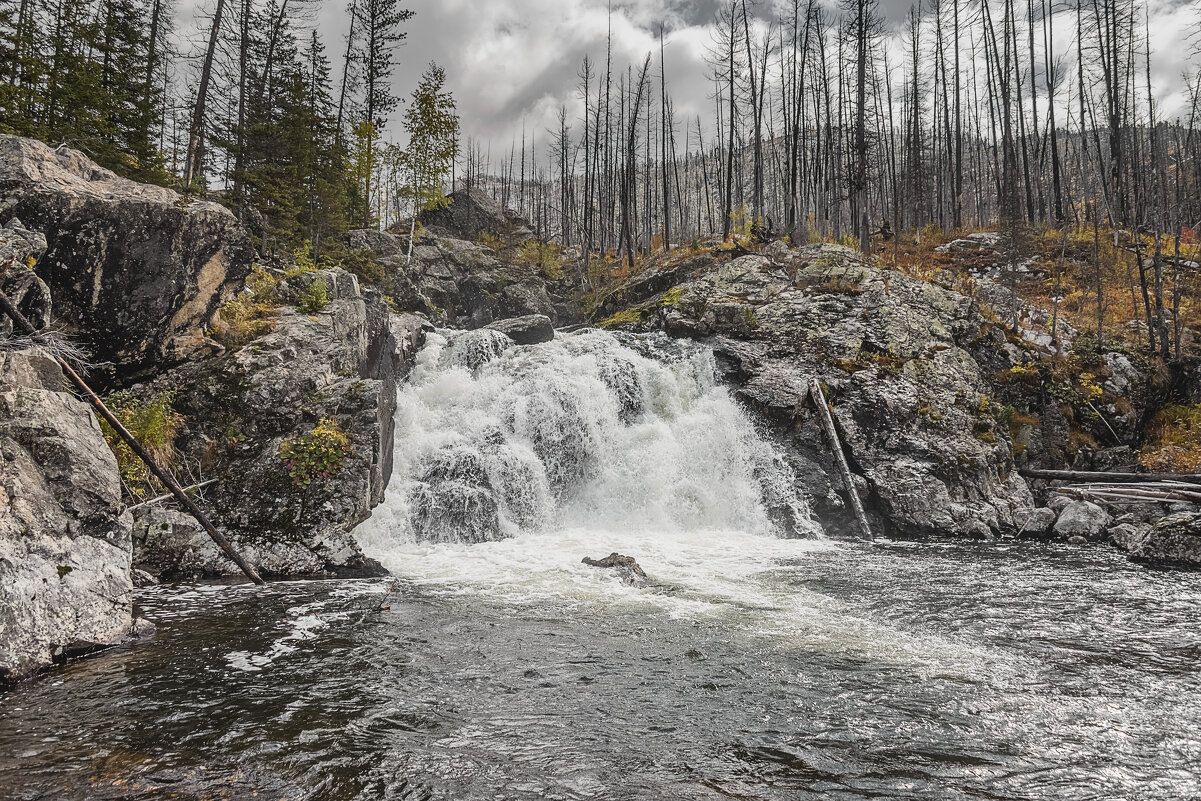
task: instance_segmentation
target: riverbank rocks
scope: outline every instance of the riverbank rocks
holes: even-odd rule
[[[1072,500],[1064,506],[1053,527],[1053,532],[1057,537],[1070,540],[1077,537],[1090,541],[1095,541],[1103,538],[1112,522],[1112,518],[1106,510],[1094,503],[1082,500]]]
[[[213,350],[204,333],[213,316],[234,289],[241,286],[250,269],[253,254],[249,239],[230,212],[218,204],[183,196],[171,190],[123,179],[93,163],[79,151],[64,147],[53,149],[37,140],[0,135],[0,223],[17,219],[45,234],[46,250],[35,271],[54,296],[56,321],[88,348],[99,367],[94,378],[99,384],[118,386]]]
[[[380,575],[383,568],[363,555],[350,532],[382,500],[391,472],[397,382],[411,370],[428,324],[419,317],[391,315],[378,292],[361,292],[355,277],[337,268],[294,278],[278,290],[287,298],[315,281],[325,282],[328,304],[319,311],[301,312],[290,306],[281,307],[273,329],[234,353],[180,367],[135,390],[147,399],[169,392],[184,423],[175,448],[219,482],[204,490],[205,502],[219,525],[265,575]],[[161,579],[238,573],[237,568],[202,542],[188,522],[149,511],[138,514],[137,565]]]
[[[1164,517],[1149,529],[1143,531],[1131,545],[1129,557],[1132,561],[1161,566],[1196,569],[1201,568],[1201,512],[1182,512]]]
[[[133,630],[129,516],[122,511],[120,478],[114,458],[88,405],[65,392],[64,376],[54,359],[39,349],[0,352],[0,681],[23,678],[67,657],[126,639]]]
[[[536,314],[515,318],[511,318],[490,323],[486,328],[504,333],[516,343],[522,345],[530,345],[543,343],[553,340],[555,332],[550,318],[545,315]]]
[[[649,297],[639,297],[628,287],[614,294],[631,306],[617,310],[602,303],[600,325],[641,330],[660,327],[672,335],[706,340],[715,347],[719,369],[747,406],[769,420],[819,518],[831,533],[852,532],[853,526],[822,430],[807,391],[814,378],[823,384],[852,471],[865,480],[862,496],[876,530],[901,535],[949,533],[973,536],[1017,533],[1034,503],[1029,489],[1015,470],[1005,409],[993,402],[984,372],[970,351],[987,324],[974,300],[949,289],[868,264],[859,254],[841,246],[817,245],[796,249],[778,248],[769,255],[682,254],[675,266],[661,265],[648,272],[681,280]],[[663,287],[664,282],[643,277],[641,286]]]

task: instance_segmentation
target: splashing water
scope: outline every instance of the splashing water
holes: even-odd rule
[[[654,562],[657,575],[687,586],[707,583],[705,595],[736,596],[738,578],[768,568],[774,559],[821,547],[820,532],[785,460],[756,430],[729,392],[716,381],[712,351],[700,345],[673,341],[661,335],[634,337],[587,329],[537,346],[517,346],[499,332],[480,331],[432,334],[398,402],[395,470],[387,500],[355,534],[366,548],[397,573],[502,591],[508,577],[516,594],[588,584],[593,571],[574,569],[581,557],[619,550]]]

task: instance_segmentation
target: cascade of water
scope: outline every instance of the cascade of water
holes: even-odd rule
[[[804,499],[796,493],[794,475],[771,444],[759,436],[727,390],[716,382],[711,350],[658,335],[636,337],[592,330],[564,336],[545,344],[521,348],[498,332],[484,330],[432,334],[399,398],[395,470],[387,499],[368,525],[373,537],[409,541],[480,543],[559,526],[617,531],[736,530],[749,533],[807,537],[819,533]]]

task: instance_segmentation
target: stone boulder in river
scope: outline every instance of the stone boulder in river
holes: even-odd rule
[[[554,328],[550,318],[544,315],[536,314],[515,318],[511,318],[490,323],[486,328],[504,333],[517,344],[524,345],[538,344],[551,341],[554,337]]]
[[[1017,533],[1034,503],[1029,489],[1015,470],[1004,410],[992,401],[983,371],[971,351],[987,324],[974,300],[948,289],[868,264],[858,253],[839,246],[819,245],[792,250],[778,246],[768,255],[680,257],[680,267],[656,270],[676,282],[671,288],[644,275],[639,281],[660,293],[651,297],[621,294],[626,310],[603,304],[604,325],[643,329],[660,327],[675,335],[710,341],[724,373],[742,400],[766,417],[787,446],[803,488],[829,530],[852,530],[835,468],[808,395],[809,382],[817,378],[827,389],[836,426],[870,515],[879,529],[902,535],[945,533],[980,537]]]
[[[253,255],[249,239],[230,212],[218,204],[182,196],[173,190],[122,179],[68,147],[53,149],[36,140],[0,135],[0,223],[17,219],[46,233],[46,252],[35,270],[54,295],[56,320],[88,347],[95,362],[104,363],[100,383],[120,384],[211,351],[205,332],[214,314],[249,272]]]
[[[1169,567],[1201,568],[1201,512],[1180,512],[1163,518],[1148,530],[1138,533],[1131,545],[1129,558],[1134,561]]]
[[[64,391],[64,376],[55,360],[39,349],[4,351],[0,346],[0,680],[22,678],[68,656],[122,640],[130,634],[133,626],[130,569],[130,518],[123,510],[117,464],[88,405]]]

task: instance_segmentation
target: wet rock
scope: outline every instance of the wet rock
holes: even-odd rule
[[[1101,507],[1091,502],[1082,500],[1074,500],[1065,505],[1053,527],[1054,534],[1063,538],[1083,537],[1089,540],[1100,540],[1113,520],[1111,516]]]
[[[88,405],[63,391],[64,378],[56,363],[41,350],[0,352],[0,680],[23,678],[64,658],[126,639],[133,627],[130,570],[130,521],[121,504],[121,484],[115,460]]]
[[[1150,529],[1150,525],[1140,525],[1132,523],[1120,523],[1109,528],[1107,532],[1109,544],[1123,551],[1130,552],[1146,533]]]
[[[1129,558],[1134,561],[1162,566],[1196,569],[1201,567],[1201,512],[1183,512],[1164,517],[1133,541]]]
[[[1014,466],[1008,428],[1000,421],[984,371],[969,350],[987,324],[974,300],[942,287],[873,266],[845,247],[822,245],[777,252],[773,259],[756,254],[733,258],[708,253],[669,274],[686,276],[684,282],[650,299],[635,299],[633,282],[618,294],[635,303],[626,314],[642,328],[662,326],[674,336],[707,339],[715,349],[720,372],[735,385],[738,396],[770,423],[787,447],[803,492],[828,530],[850,530],[852,526],[834,465],[808,392],[813,378],[824,384],[833,406],[832,414],[854,472],[864,479],[866,509],[890,532],[908,536],[953,532],[972,535],[1016,534],[1034,500]],[[640,287],[664,285],[642,277]]]
[[[614,552],[608,556],[599,560],[586,557],[582,559],[582,563],[590,566],[607,569],[615,569],[626,584],[635,584],[638,579],[646,579],[647,575],[634,558]]]
[[[205,490],[206,503],[220,527],[266,575],[381,575],[383,568],[363,555],[351,532],[383,498],[392,471],[396,386],[413,366],[428,323],[412,315],[390,315],[379,293],[360,291],[355,277],[338,269],[303,276],[302,281],[326,280],[332,298],[324,310],[306,315],[284,306],[273,330],[234,353],[177,368],[132,391],[147,398],[172,391],[175,409],[185,420],[175,447],[221,480]],[[236,574],[238,570],[183,520],[170,520],[168,528],[155,528],[157,511],[139,525],[138,564],[163,579]],[[281,445],[310,435],[324,421],[329,421],[346,436],[346,449],[333,470],[300,484],[281,456]],[[302,283],[280,288],[281,293],[304,291]]]
[[[1058,516],[1055,510],[1043,506],[1029,511],[1024,520],[1019,531],[1019,537],[1034,539],[1043,539],[1049,535],[1056,521]]]
[[[45,233],[46,251],[35,270],[53,294],[57,321],[89,348],[95,361],[105,363],[102,383],[124,384],[149,373],[215,351],[205,332],[217,310],[243,282],[250,269],[253,252],[248,237],[228,210],[215,203],[186,198],[171,190],[125,180],[95,164],[78,151],[63,147],[53,149],[36,140],[0,135],[0,221],[21,220]]]
[[[537,314],[511,318],[490,323],[486,328],[502,332],[508,336],[516,343],[522,345],[532,345],[551,341],[554,337],[554,329],[551,319],[545,315]]]

